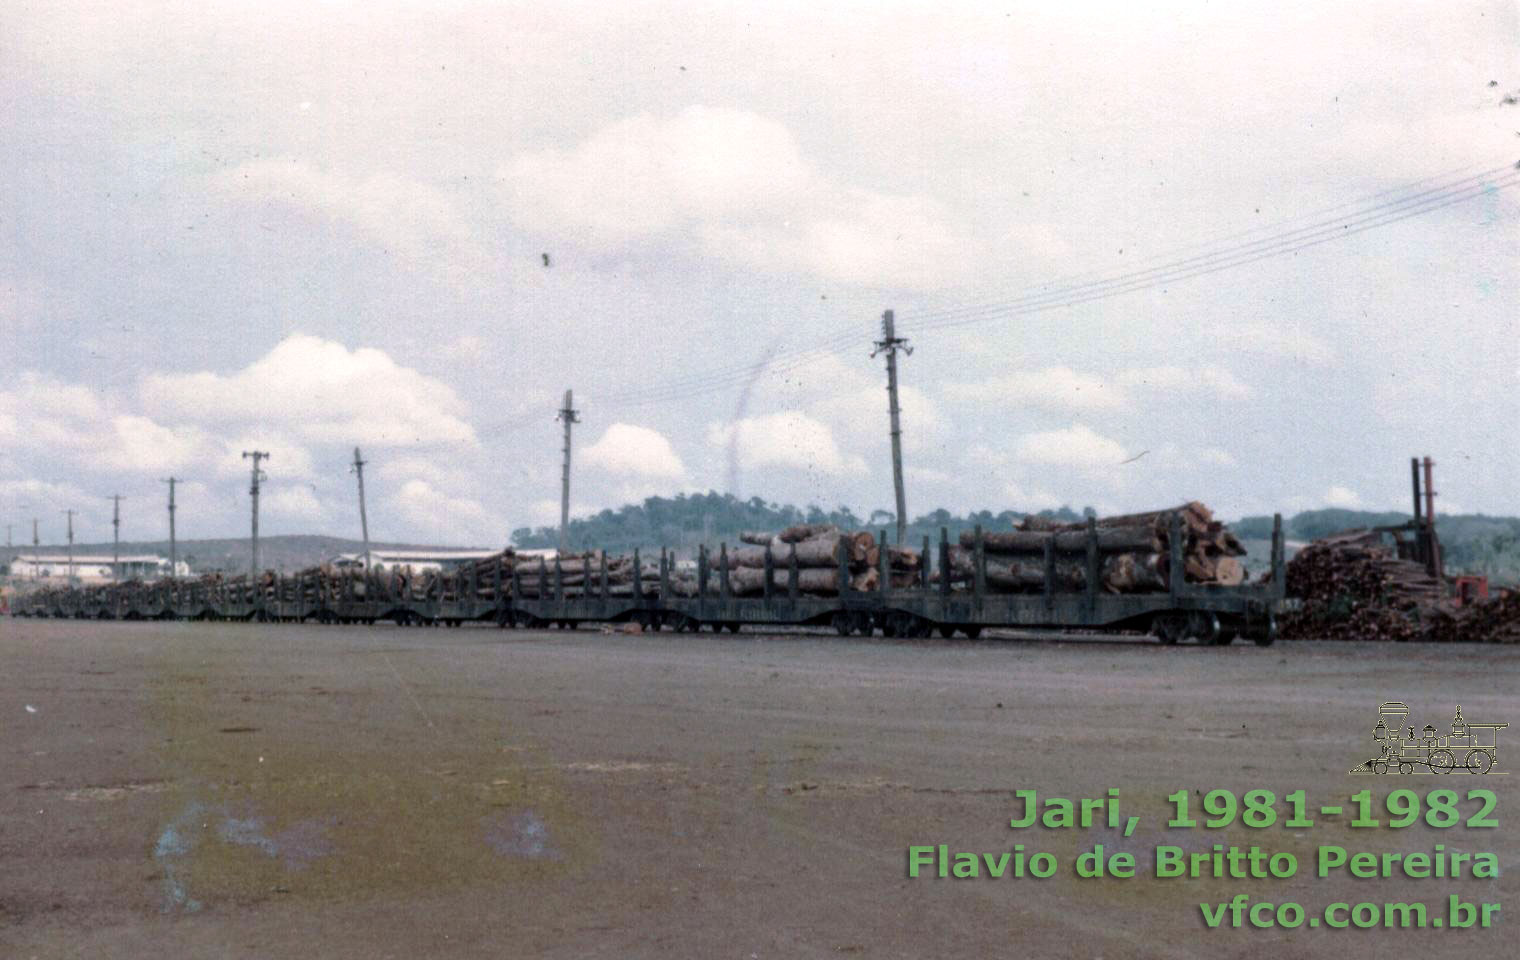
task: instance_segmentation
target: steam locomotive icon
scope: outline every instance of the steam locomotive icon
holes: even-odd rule
[[[1393,768],[1401,774],[1448,774],[1460,770],[1474,774],[1488,774],[1498,762],[1497,731],[1507,728],[1508,723],[1469,723],[1463,719],[1461,705],[1457,706],[1449,735],[1438,736],[1435,726],[1427,724],[1418,733],[1412,725],[1406,727],[1404,722],[1410,711],[1403,702],[1385,702],[1380,706],[1378,722],[1373,731],[1373,740],[1378,746],[1379,754],[1349,771],[1353,774],[1386,774]]]

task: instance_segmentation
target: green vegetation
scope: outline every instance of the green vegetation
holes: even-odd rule
[[[601,548],[613,552],[626,552],[636,548],[692,548],[702,543],[736,542],[741,531],[775,531],[797,523],[831,523],[846,529],[887,529],[896,523],[891,513],[879,510],[862,517],[844,505],[828,511],[814,504],[805,508],[768,502],[758,497],[742,501],[729,494],[711,493],[653,498],[569,522],[568,539],[571,550]],[[909,543],[919,543],[925,535],[937,540],[941,527],[948,528],[951,538],[979,523],[986,529],[1007,529],[1026,514],[1018,511],[978,511],[962,517],[941,509],[915,519],[906,531]],[[512,531],[511,543],[520,548],[549,548],[558,545],[557,527],[523,528]],[[1084,515],[1066,507],[1039,513],[1061,521],[1077,521]]]

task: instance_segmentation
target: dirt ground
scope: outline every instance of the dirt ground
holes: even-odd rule
[[[1352,777],[1347,772],[1370,755],[1379,702],[1408,702],[1410,723],[1448,727],[1456,703],[1470,722],[1520,721],[1520,647],[1306,644],[1205,648],[1105,642],[896,642],[814,636],[693,636],[271,625],[0,620],[0,956],[7,957],[824,957],[1263,957],[1512,956],[1520,873],[1514,764],[1520,728],[1500,733],[1501,763],[1491,775]],[[1449,895],[1505,906],[1491,930],[1208,929],[1198,905],[1244,892],[1256,900],[1300,902],[1311,917],[1332,901],[1422,901],[1444,918]],[[1498,829],[1357,830],[1317,809],[1370,787],[1378,801],[1392,789],[1481,788],[1496,792]],[[1166,829],[1168,793],[1220,789],[1306,790],[1313,828]],[[1365,851],[1494,851],[1504,875],[1487,879],[1316,879],[1313,848],[1324,843]],[[1148,875],[1156,844],[1207,852],[1214,843],[1255,845],[1299,856],[1293,879],[1159,879]],[[1055,853],[1060,865],[1053,878],[909,879],[907,847],[945,843],[951,851]],[[1113,786],[1141,824],[1130,838],[1106,827],[1011,830],[1018,788],[1062,798],[1101,797]],[[1138,855],[1134,879],[1074,879],[1071,861],[1096,843]]]

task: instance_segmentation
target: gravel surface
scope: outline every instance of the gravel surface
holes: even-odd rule
[[[1515,907],[1520,868],[1509,757],[1520,755],[1520,728],[1500,733],[1501,763],[1490,776],[1352,777],[1347,772],[1370,755],[1379,702],[1407,701],[1411,723],[1447,726],[1457,702],[1469,722],[1520,720],[1520,648],[1290,643],[1209,648],[1098,641],[899,642],[818,636],[606,635],[596,632],[0,620],[0,957],[737,957],[1355,957],[1509,955],[1516,915],[1487,930],[1206,929],[1198,903],[1233,897],[1301,902],[1311,915],[1333,900],[1424,901],[1445,917],[1448,894]],[[1305,790],[1312,809],[1361,791],[1481,787],[1498,793],[1498,830],[1351,830],[1345,817],[1316,817],[1313,829],[1167,830],[1165,796],[1177,790]],[[1314,846],[1430,853],[1434,846],[1496,852],[1505,872],[1496,879],[1315,879]],[[1157,843],[1207,853],[1216,842],[1296,853],[1300,875],[1288,880],[1162,880],[1146,875]],[[1062,866],[1052,879],[909,879],[906,847],[942,843],[957,851],[1056,853]],[[1105,827],[1010,830],[1020,788],[1062,798],[1102,797],[1111,786],[1141,823],[1130,838]],[[1094,843],[1138,854],[1135,879],[1073,879],[1069,864]]]

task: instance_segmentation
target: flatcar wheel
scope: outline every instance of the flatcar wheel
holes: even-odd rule
[[[1181,640],[1188,627],[1186,618],[1176,615],[1159,615],[1152,622],[1151,633],[1164,645],[1175,645]]]
[[[1256,645],[1263,647],[1270,646],[1277,639],[1278,627],[1275,615],[1269,614],[1267,624],[1265,631],[1254,638]]]
[[[963,628],[963,632],[968,639],[976,640],[981,635],[982,629],[982,625],[970,625]]]
[[[938,632],[941,637],[947,639],[951,638],[955,632],[955,626],[948,624],[939,624],[937,627]]]
[[[848,613],[844,611],[839,611],[832,615],[831,624],[833,628],[839,636],[848,636],[854,628],[854,624],[853,617]]]

